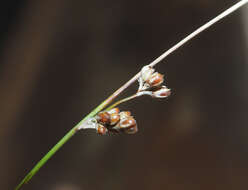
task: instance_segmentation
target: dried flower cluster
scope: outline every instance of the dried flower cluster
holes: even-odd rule
[[[143,67],[141,71],[141,74],[138,80],[139,82],[139,86],[138,93],[137,93],[139,96],[144,95],[149,95],[155,98],[164,98],[168,97],[171,93],[170,89],[169,89],[164,85],[162,85],[164,81],[164,75],[161,74],[157,72],[155,72],[155,69],[148,65],[147,65]]]
[[[110,132],[115,133],[120,133],[133,134],[137,132],[138,130],[136,120],[131,116],[131,112],[127,111],[124,111],[120,112],[118,108],[114,108],[110,110],[98,113],[95,117],[96,121],[97,121],[96,128],[98,134],[104,135]]]

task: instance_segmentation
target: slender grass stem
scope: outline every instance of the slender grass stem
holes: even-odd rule
[[[165,58],[179,48],[199,34],[208,28],[222,19],[235,11],[247,3],[248,3],[248,0],[242,0],[240,1],[231,7],[220,14],[214,18],[210,20],[210,21],[203,25],[193,32],[180,41],[157,58],[152,62],[149,65],[153,67],[154,66]]]
[[[18,190],[31,179],[48,160],[67,142],[79,129],[80,126],[83,125],[83,122],[88,119],[94,116],[108,105],[121,93],[138,79],[140,75],[140,71],[126,83],[117,90],[109,97],[98,106],[74,127],[52,148],[34,167],[24,178],[18,185],[14,190]],[[165,58],[187,42],[189,41],[202,32],[217,22],[233,12],[247,3],[248,3],[248,0],[241,0],[230,8],[226,10],[222,13],[199,28],[179,42],[156,59],[152,62],[149,65],[153,67],[154,66]],[[117,105],[133,98],[135,97],[131,96],[127,98],[119,101],[114,104],[107,109],[109,109],[116,106]]]
[[[110,106],[106,109],[106,111],[110,110],[115,107],[122,103],[126,102],[139,96],[136,94],[134,94],[126,98],[120,100]]]
[[[88,119],[94,116],[106,106],[111,102],[109,98],[103,102],[98,106],[83,119],[75,126],[51,149],[50,150],[34,167],[24,178],[18,185],[15,189],[16,190],[20,189],[22,186],[23,185],[29,182],[29,181],[39,170],[59,149],[78,131],[79,131],[78,128]]]
[[[16,190],[19,189],[22,185],[27,183],[39,170],[57,151],[58,150],[77,132],[76,131],[74,128],[68,132],[52,149],[38,162],[35,166],[25,177],[21,182],[16,188]]]

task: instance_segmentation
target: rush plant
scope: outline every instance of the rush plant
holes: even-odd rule
[[[28,183],[31,179],[39,170],[61,147],[75,134],[80,130],[87,129],[94,129],[98,133],[102,135],[109,133],[120,133],[133,134],[137,132],[138,130],[136,121],[129,111],[124,111],[120,112],[116,106],[122,103],[141,96],[146,95],[150,96],[154,98],[164,98],[168,97],[171,93],[170,89],[163,85],[164,81],[164,77],[161,73],[155,72],[154,66],[187,42],[196,36],[200,33],[219,21],[225,17],[238,9],[247,3],[248,3],[248,0],[242,0],[237,3],[214,18],[184,38],[175,45],[165,52],[151,63],[143,67],[140,72],[139,72],[104,101],[100,104],[92,111],[86,116],[75,126],[52,148],[33,168],[24,178],[18,185],[14,190],[19,190],[24,184]],[[140,83],[136,93],[128,97],[118,101],[114,104],[110,105],[116,97],[122,93],[122,92],[136,81]],[[107,108],[105,107],[110,106]]]

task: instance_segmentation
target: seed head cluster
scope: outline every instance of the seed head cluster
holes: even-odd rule
[[[131,116],[131,112],[127,111],[123,111],[121,112],[120,113],[119,108],[113,108],[112,110],[106,111],[101,112],[96,115],[95,118],[97,122],[96,130],[98,134],[104,135],[108,133],[118,133],[135,134],[138,130],[136,120]]]

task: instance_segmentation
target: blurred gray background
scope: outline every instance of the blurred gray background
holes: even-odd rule
[[[91,110],[142,68],[188,34],[236,2],[231,0],[173,0],[141,1],[123,0],[91,1],[45,0],[18,0],[4,2],[1,7],[0,44],[0,189],[13,189],[42,156],[69,130]],[[248,68],[247,64],[248,36],[248,7],[246,6],[220,22],[206,31],[155,67],[162,73],[165,73],[167,86],[172,89],[172,94],[167,100],[159,100],[143,97],[121,106],[121,110],[130,110],[138,122],[139,132],[135,135],[100,136],[90,131],[81,131],[70,140],[40,171],[23,189],[30,190],[120,190],[129,189],[206,190],[210,189],[227,190],[238,190],[247,189],[248,183],[248,115]],[[131,94],[137,87],[137,83],[122,95]]]

